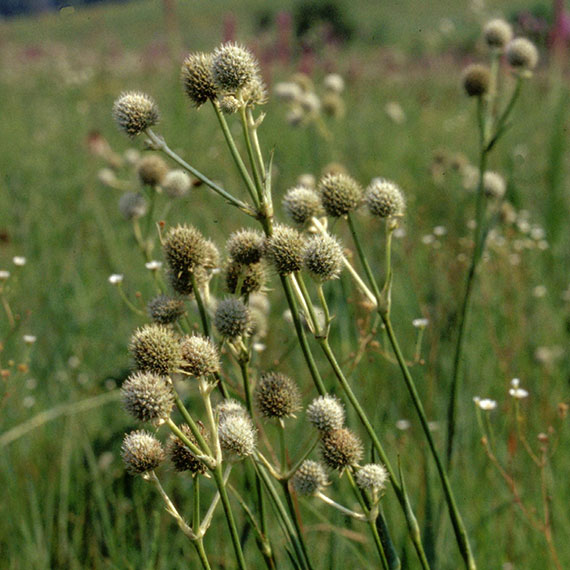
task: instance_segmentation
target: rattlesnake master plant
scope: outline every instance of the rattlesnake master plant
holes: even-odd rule
[[[158,261],[150,261],[148,244],[134,223],[137,240],[153,270],[157,292],[147,306],[152,323],[136,330],[129,345],[135,369],[122,388],[125,408],[136,420],[171,430],[165,452],[157,437],[141,430],[125,436],[122,455],[130,473],[140,474],[155,485],[181,530],[192,541],[203,568],[211,567],[202,541],[221,502],[238,568],[246,568],[253,555],[244,551],[235,510],[238,503],[256,537],[256,545],[268,568],[276,567],[277,545],[271,517],[275,512],[295,568],[313,568],[294,495],[316,499],[367,526],[382,569],[400,567],[393,540],[402,533],[383,514],[380,501],[392,501],[401,509],[420,568],[430,568],[414,511],[415,503],[383,447],[384,436],[376,431],[328,341],[335,315],[326,292],[344,270],[355,286],[352,292],[376,317],[374,329],[380,320],[409,394],[437,471],[458,549],[467,569],[476,569],[475,560],[461,515],[408,364],[399,345],[391,318],[392,271],[391,238],[406,212],[406,200],[397,183],[376,177],[365,187],[338,165],[319,179],[308,175],[283,195],[283,210],[295,227],[277,222],[272,191],[271,162],[264,154],[258,132],[264,118],[256,107],[266,101],[266,91],[256,57],[245,47],[229,42],[208,53],[189,54],[182,65],[181,82],[192,107],[212,109],[243,182],[244,192],[229,191],[181,158],[154,129],[160,115],[151,97],[134,92],[121,95],[112,109],[117,125],[129,136],[145,135],[147,146],[176,164],[176,171],[152,154],[139,165],[140,182],[154,191],[162,188],[173,200],[191,191],[192,178],[208,187],[261,228],[237,227],[226,239],[227,258],[222,259],[216,245],[189,222],[160,230],[166,284]],[[276,363],[283,371],[264,366],[262,338],[287,325],[271,312],[269,300],[281,290],[287,303],[294,331],[307,367],[303,370],[288,370],[288,358]],[[516,93],[501,116],[489,115],[483,125],[478,196],[475,266],[484,246],[485,194],[500,202],[503,192],[491,191],[485,158],[499,137],[516,100]],[[520,81],[536,64],[536,55],[525,41],[511,40],[509,28],[496,20],[486,27],[484,36],[494,58],[504,50]],[[192,521],[187,523],[161,485],[156,471],[167,457],[177,472],[192,474],[193,494]],[[359,214],[364,205],[386,232],[384,282],[379,284],[359,235]],[[308,80],[298,78],[295,89],[281,87],[282,95],[296,101],[304,116],[320,112],[321,105],[333,107],[344,86],[343,78],[330,76],[326,82],[328,103],[313,96]],[[480,112],[495,96],[496,68],[471,67],[464,76],[464,89],[478,100]],[[351,264],[352,254],[328,228],[347,223],[363,275]],[[323,491],[334,492],[340,476],[347,480],[348,495],[340,499],[358,507],[348,508]],[[199,482],[208,475],[218,489],[205,509]],[[308,426],[292,454],[289,425],[306,420]],[[123,207],[125,217],[135,221],[148,214],[140,205]],[[237,145],[229,121],[240,123],[243,140]],[[201,404],[188,407],[182,395],[188,388]],[[450,400],[450,434],[454,430],[455,395]],[[371,449],[376,463],[361,464]],[[241,477],[233,477],[231,471],[240,469]],[[448,458],[454,436],[449,436]],[[235,488],[246,479],[244,490]],[[309,457],[320,455],[322,463]]]

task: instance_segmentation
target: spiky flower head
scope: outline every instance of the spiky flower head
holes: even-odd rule
[[[356,472],[355,478],[357,486],[361,489],[378,492],[384,489],[389,478],[388,472],[384,466],[380,464],[366,464]]]
[[[318,188],[323,206],[327,214],[332,217],[342,217],[359,206],[362,195],[362,188],[353,178],[345,174],[327,174],[319,181]]]
[[[305,267],[316,281],[322,282],[338,278],[342,270],[343,256],[342,248],[338,240],[332,236],[327,234],[323,235],[316,235],[308,241],[303,253],[303,262]]]
[[[218,350],[215,344],[208,338],[201,335],[184,336],[180,344],[180,350],[183,361],[180,368],[192,376],[198,377],[202,377],[219,372],[220,368],[220,360]]]
[[[506,48],[506,56],[510,65],[518,71],[527,73],[533,70],[537,65],[539,57],[537,48],[530,40],[520,37],[522,38],[516,38],[509,43]]]
[[[154,186],[158,186],[163,180],[169,170],[168,166],[164,160],[159,156],[154,154],[144,155],[139,162],[137,168],[138,175],[140,180],[143,185]]]
[[[492,19],[484,27],[484,37],[487,44],[490,48],[497,48],[502,49],[511,41],[513,34],[512,28],[509,23],[502,19]]]
[[[137,192],[128,192],[120,196],[118,207],[121,214],[126,220],[131,220],[139,218],[145,215],[148,210],[146,198]]]
[[[131,138],[133,138],[156,124],[159,119],[159,113],[158,108],[153,99],[144,93],[132,91],[123,93],[115,100],[112,113],[115,121],[121,130],[122,130]]]
[[[250,316],[249,311],[245,304],[239,299],[231,297],[219,302],[215,312],[214,325],[222,337],[230,339],[234,339],[248,334],[250,327]]]
[[[338,430],[344,426],[345,416],[344,408],[340,400],[335,396],[328,394],[316,397],[307,409],[307,417],[310,423],[321,432],[327,432],[333,430]]]
[[[265,244],[265,254],[267,258],[280,275],[286,275],[300,270],[302,266],[304,240],[301,234],[295,229],[291,227],[283,225],[276,225],[272,235],[267,238]]]
[[[135,331],[131,339],[129,349],[138,370],[165,376],[175,371],[178,367],[180,360],[180,351],[178,339],[175,334],[169,327],[157,324],[151,324],[143,326]]]
[[[189,54],[183,62],[181,70],[181,79],[186,93],[194,105],[198,108],[208,101],[216,98],[217,93],[212,74],[212,67],[213,55],[199,52]]]
[[[300,394],[299,389],[295,382],[290,378],[283,374],[275,372],[271,372],[262,375],[257,385],[255,395],[257,406],[263,416],[270,418],[283,418],[291,415],[300,408]]]
[[[219,91],[234,94],[247,87],[259,77],[258,62],[250,51],[244,47],[234,43],[229,42],[221,45],[213,52],[212,71],[212,75],[214,83]]]
[[[221,401],[216,407],[216,413],[218,418],[218,422],[221,423],[225,421],[229,417],[233,415],[243,415],[247,416],[247,411],[245,407],[238,401],[234,399],[229,398]]]
[[[241,97],[245,104],[250,107],[257,105],[261,105],[266,103],[268,99],[268,95],[266,86],[258,72],[257,74],[247,86],[242,90]]]
[[[349,466],[356,465],[362,456],[363,448],[360,438],[347,428],[341,428],[323,433],[321,441],[321,452],[324,463],[332,469],[341,470]]]
[[[265,283],[267,275],[265,262],[261,262],[248,265],[243,265],[235,261],[231,261],[226,265],[225,272],[225,280],[227,291],[232,294],[247,295],[260,290]]]
[[[156,323],[166,325],[174,322],[183,315],[184,315],[186,311],[184,303],[181,299],[175,298],[165,295],[160,295],[155,297],[148,303],[147,308],[150,318]]]
[[[218,435],[221,448],[229,453],[232,459],[237,460],[250,456],[255,450],[257,439],[256,431],[252,421],[246,414],[232,414],[225,416],[218,426]]]
[[[121,456],[129,472],[134,475],[139,474],[143,474],[156,468],[163,462],[165,455],[162,445],[156,438],[149,433],[143,430],[137,430],[125,435],[121,449]]]
[[[287,191],[282,201],[285,212],[290,219],[296,224],[303,225],[313,217],[318,217],[323,215],[324,211],[318,194],[313,189],[303,186],[297,186]]]
[[[167,455],[173,464],[176,471],[181,472],[188,471],[194,474],[203,474],[206,470],[206,466],[185,444],[180,438],[173,434],[169,436],[166,448]],[[191,443],[197,445],[197,442],[190,429],[186,424],[182,424],[179,429]]]
[[[127,412],[140,421],[145,422],[151,422],[157,424],[169,417],[174,403],[174,397],[171,383],[166,377],[156,374],[148,372],[133,372],[122,385],[121,390],[123,405]]]
[[[257,263],[261,260],[263,253],[264,241],[264,237],[262,233],[256,230],[244,228],[232,233],[228,239],[226,245],[227,250],[231,258],[239,264],[248,265]]]
[[[504,179],[499,173],[492,171],[486,171],[483,176],[483,190],[486,196],[491,198],[500,199],[505,195],[506,189],[506,184]]]
[[[233,95],[225,95],[218,99],[219,107],[221,111],[225,114],[229,115],[234,114],[238,112],[242,106],[241,102],[238,98]]]
[[[367,188],[365,195],[365,202],[368,209],[373,215],[383,218],[402,216],[405,210],[405,200],[402,192],[398,186],[393,182],[382,178],[375,178]]]
[[[191,278],[191,274],[195,272],[197,268],[204,265],[208,261],[207,241],[201,233],[194,227],[185,225],[179,226],[170,229],[164,240],[163,247],[164,254],[170,269],[171,283],[175,291],[181,294],[188,294],[192,292]]]
[[[292,483],[294,488],[299,495],[313,495],[323,490],[329,483],[326,471],[324,467],[321,463],[311,460],[305,460],[295,473],[292,479]]]
[[[189,175],[184,171],[180,169],[175,169],[168,172],[162,180],[161,187],[169,198],[177,198],[185,196],[190,190],[192,186],[192,181]]]
[[[471,97],[480,97],[486,94],[489,89],[491,77],[489,68],[482,64],[471,64],[464,69],[462,77],[463,86],[467,95]]]

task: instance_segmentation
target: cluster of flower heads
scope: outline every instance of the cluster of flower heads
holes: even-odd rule
[[[324,78],[322,96],[317,93],[314,83],[308,75],[301,73],[296,73],[290,81],[277,83],[274,88],[274,93],[276,97],[286,103],[288,108],[287,117],[288,123],[294,126],[307,125],[318,120],[323,114],[335,118],[342,118],[345,113],[345,105],[342,95],[345,87],[343,78],[337,74],[329,74]]]
[[[513,38],[513,31],[509,23],[501,19],[495,19],[490,21],[485,25],[483,33],[485,41],[490,50],[497,54],[504,54],[514,73],[522,77],[530,76],[537,64],[539,58],[537,49],[531,41],[523,37]],[[480,97],[486,95],[491,87],[491,73],[488,67],[482,64],[471,64],[465,70],[463,76],[464,89],[469,96]]]

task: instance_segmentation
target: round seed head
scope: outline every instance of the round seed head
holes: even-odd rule
[[[302,235],[295,229],[291,227],[283,225],[276,225],[273,234],[266,239],[265,246],[265,254],[267,258],[280,275],[286,275],[301,269],[303,252],[304,241]]]
[[[206,248],[207,241],[199,231],[194,227],[185,225],[181,226],[170,229],[164,240],[163,249],[167,262],[173,274],[180,276],[194,272],[196,267],[204,265],[208,259]]]
[[[486,196],[492,198],[499,199],[503,197],[506,191],[506,184],[504,179],[501,175],[496,172],[492,171],[486,171],[483,176],[483,190]]]
[[[206,472],[206,467],[202,461],[196,457],[192,451],[188,448],[180,438],[171,433],[166,448],[166,453],[173,464],[176,471],[181,472],[188,471],[194,474],[202,474]],[[182,432],[190,442],[197,445],[197,442],[190,429],[185,423],[179,427]]]
[[[241,101],[236,97],[232,95],[225,95],[219,99],[219,106],[221,111],[225,114],[229,115],[234,114],[238,112],[242,106]]]
[[[141,474],[154,469],[160,465],[165,457],[164,451],[160,442],[149,433],[143,430],[138,430],[125,435],[121,449],[121,456],[129,472],[134,475]]]
[[[213,81],[217,88],[222,92],[235,93],[248,86],[259,77],[258,63],[250,51],[243,47],[233,43],[226,43],[217,48],[213,53],[212,72]]]
[[[234,298],[228,298],[219,302],[215,312],[214,325],[222,337],[232,339],[247,335],[250,329],[250,317],[249,310],[241,300]]]
[[[263,234],[255,230],[249,229],[240,229],[230,235],[226,243],[226,247],[231,258],[239,264],[248,265],[259,262],[263,254],[264,238]]]
[[[157,123],[159,119],[158,107],[152,98],[145,94],[138,92],[127,92],[120,95],[113,104],[113,117],[119,128],[125,132],[129,137],[133,138]]]
[[[367,464],[358,470],[355,476],[355,479],[358,487],[364,490],[377,491],[383,490],[389,478],[388,472],[384,466],[380,464]]]
[[[324,433],[321,440],[321,451],[323,460],[326,465],[332,469],[338,470],[342,470],[347,467],[358,463],[362,456],[363,450],[361,441],[352,431],[347,428],[339,428],[341,429],[332,430]]]
[[[166,325],[174,322],[183,315],[184,315],[186,311],[184,303],[181,299],[170,297],[166,295],[159,295],[151,300],[148,304],[147,307],[150,318],[156,323]]]
[[[224,422],[227,418],[233,415],[240,415],[247,416],[247,411],[245,407],[238,401],[234,399],[225,399],[217,405],[216,410],[219,424],[220,423]]]
[[[230,261],[226,267],[225,272],[225,279],[227,291],[231,294],[248,295],[261,289],[265,283],[266,279],[266,265],[262,262],[246,265],[242,265],[235,261]],[[241,287],[238,293],[237,290],[241,283]]]
[[[268,99],[268,95],[266,86],[258,72],[258,73],[246,87],[242,91],[241,96],[246,105],[251,107],[258,105],[265,104]]]
[[[463,86],[468,96],[473,97],[480,97],[486,94],[489,88],[490,82],[490,72],[487,66],[480,64],[471,64],[463,71]]]
[[[292,479],[292,483],[294,488],[299,495],[313,495],[323,490],[328,484],[328,478],[324,467],[321,463],[311,460],[305,460],[295,473]]]
[[[337,239],[329,235],[317,235],[309,240],[304,250],[303,257],[304,266],[311,274],[314,279],[321,282],[338,278],[342,270],[343,254],[341,246]]]
[[[506,46],[506,53],[507,59],[510,65],[517,70],[522,71],[532,71],[537,65],[539,57],[537,49],[531,41],[525,38],[515,38]]]
[[[343,427],[345,419],[345,413],[344,408],[340,400],[336,397],[332,395],[327,394],[318,397],[314,399],[307,409],[307,417],[310,423],[321,432],[327,432],[333,430],[337,430]]]
[[[220,361],[218,351],[214,343],[209,339],[200,335],[193,335],[191,336],[185,336],[180,343],[180,350],[183,361],[180,368],[194,377],[201,377],[219,372],[220,368]]]
[[[171,198],[177,198],[185,196],[190,190],[192,186],[192,181],[189,175],[184,170],[176,169],[168,172],[164,177],[161,183],[161,186],[165,193]]]
[[[265,417],[272,418],[283,418],[291,415],[300,408],[300,393],[298,387],[294,381],[286,375],[278,373],[268,373],[261,376],[256,388],[255,396],[257,405],[259,410]]]
[[[137,168],[138,175],[140,180],[143,185],[156,186],[160,184],[168,172],[169,169],[165,161],[158,155],[151,154],[143,157],[139,162]]]
[[[194,105],[198,108],[209,100],[214,100],[216,97],[216,89],[212,75],[212,62],[213,58],[211,54],[199,53],[194,53],[188,55],[184,61],[181,70],[181,79],[186,93]]]
[[[174,403],[174,397],[171,383],[164,377],[153,373],[145,372],[135,372],[129,376],[127,380],[122,384],[121,390],[123,405],[127,412],[140,421],[157,424],[169,417]]]
[[[178,367],[180,359],[180,352],[178,340],[173,331],[168,327],[156,324],[150,324],[142,327],[136,330],[131,339],[129,349],[138,370],[165,376],[175,371]]]
[[[285,195],[282,202],[285,211],[288,217],[295,223],[299,225],[303,225],[313,217],[318,217],[323,215],[324,211],[318,194],[312,189],[302,186],[297,186],[288,190]]]
[[[229,453],[232,458],[238,460],[250,456],[255,450],[257,439],[256,431],[250,418],[245,414],[233,414],[227,416],[219,423],[218,434],[221,448]]]
[[[345,215],[356,208],[360,203],[362,194],[362,190],[359,184],[352,178],[345,174],[326,174],[320,181],[318,186],[320,193],[322,204],[327,214],[332,217],[340,217]]]
[[[343,92],[345,87],[345,83],[343,78],[341,75],[334,73],[327,75],[324,79],[324,86],[327,91],[337,94],[337,95]]]
[[[399,216],[403,216],[405,209],[405,200],[403,194],[398,186],[392,182],[382,178],[375,178],[371,183],[366,190],[365,197],[366,206],[373,215],[383,218]]]
[[[141,194],[134,192],[127,192],[120,197],[118,206],[120,212],[125,219],[130,220],[139,218],[145,215],[148,209],[146,199]]]
[[[504,20],[500,19],[493,19],[486,24],[484,28],[484,37],[487,44],[490,48],[503,48],[511,41],[513,34],[510,24]]]

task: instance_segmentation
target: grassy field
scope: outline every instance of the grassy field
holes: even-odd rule
[[[223,22],[260,56],[269,87],[290,77],[300,67],[300,49],[295,42],[289,62],[270,58],[276,35],[273,17],[289,3],[257,0],[179,4],[176,31],[167,32],[159,3],[145,1],[0,22],[0,141],[0,268],[13,274],[4,289],[17,325],[12,328],[4,311],[0,319],[2,386],[0,417],[0,483],[5,490],[0,506],[0,566],[7,568],[197,568],[194,549],[165,512],[153,488],[126,474],[119,452],[124,432],[135,427],[120,406],[117,388],[131,367],[127,346],[132,331],[148,319],[132,314],[107,279],[112,272],[124,274],[123,288],[130,299],[147,301],[155,291],[143,258],[117,206],[120,193],[103,185],[97,177],[105,162],[89,151],[89,136],[99,132],[118,154],[133,146],[116,128],[111,117],[112,102],[123,90],[140,89],[154,96],[161,110],[160,131],[188,161],[229,188],[242,188],[212,111],[191,109],[180,86],[179,67],[186,51],[211,50],[223,40]],[[541,64],[533,79],[526,82],[509,131],[491,156],[489,166],[507,179],[507,197],[527,225],[499,226],[477,277],[467,338],[465,376],[460,395],[457,453],[451,480],[480,568],[551,568],[545,537],[521,514],[520,501],[537,519],[543,517],[543,488],[547,489],[554,541],[563,568],[570,566],[567,437],[558,405],[568,401],[570,316],[570,264],[568,159],[568,70],[541,46]],[[478,160],[475,103],[463,95],[460,78],[465,64],[485,58],[480,39],[481,24],[490,16],[510,16],[529,8],[547,10],[549,2],[488,2],[482,13],[463,2],[397,2],[339,3],[354,31],[350,42],[318,51],[310,72],[317,86],[331,70],[346,78],[346,117],[327,124],[331,137],[288,125],[283,103],[270,96],[260,134],[264,148],[275,149],[274,184],[276,203],[302,172],[318,175],[329,162],[339,162],[365,186],[375,175],[397,180],[409,202],[403,236],[394,241],[393,315],[407,358],[415,352],[414,318],[429,317],[420,362],[412,367],[438,445],[444,447],[446,410],[459,304],[463,293],[474,200],[449,162],[459,152],[474,164]],[[427,547],[438,553],[433,568],[453,570],[462,566],[448,519],[440,513],[441,494],[434,469],[396,365],[385,355],[381,337],[352,371],[350,379],[394,463],[400,458]],[[309,501],[301,503],[307,540],[322,568],[368,567],[375,550],[359,524]],[[242,226],[235,211],[200,186],[169,211],[168,224],[185,221],[196,225],[222,248],[229,232]],[[272,280],[272,327],[260,364],[298,372],[305,405],[314,395],[293,330],[279,320],[285,307]],[[366,317],[348,293],[350,280],[346,275],[326,291],[336,316],[330,340],[340,361],[349,367],[359,338],[353,316]],[[483,450],[473,400],[475,396],[494,398],[499,406],[491,415],[499,458],[517,487],[515,497]],[[521,402],[524,434],[537,454],[539,433],[547,433],[553,454],[542,475],[517,438],[509,382],[516,376],[531,395]],[[213,567],[233,568],[232,548],[221,513],[204,540]],[[405,568],[418,568],[393,492],[382,503]],[[379,225],[366,218],[362,222],[375,269],[381,274],[384,243]],[[166,488],[182,507],[190,505],[191,481],[165,472]],[[302,413],[287,434],[293,455],[306,429]],[[252,535],[244,531],[244,548],[253,568],[263,565]],[[404,122],[393,121],[385,110],[388,102],[397,102],[405,116]],[[352,249],[350,234],[339,223],[333,228]],[[402,418],[412,422],[408,431],[394,427]],[[235,471],[236,482],[251,479],[251,473]],[[334,488],[340,497],[348,484],[343,478]],[[38,341],[26,347],[22,335],[35,335]],[[27,264],[17,268],[13,256],[25,256]],[[283,538],[277,528],[272,538],[280,548]],[[349,413],[349,425],[357,429],[358,419]],[[228,365],[229,380],[236,381],[236,371]]]

